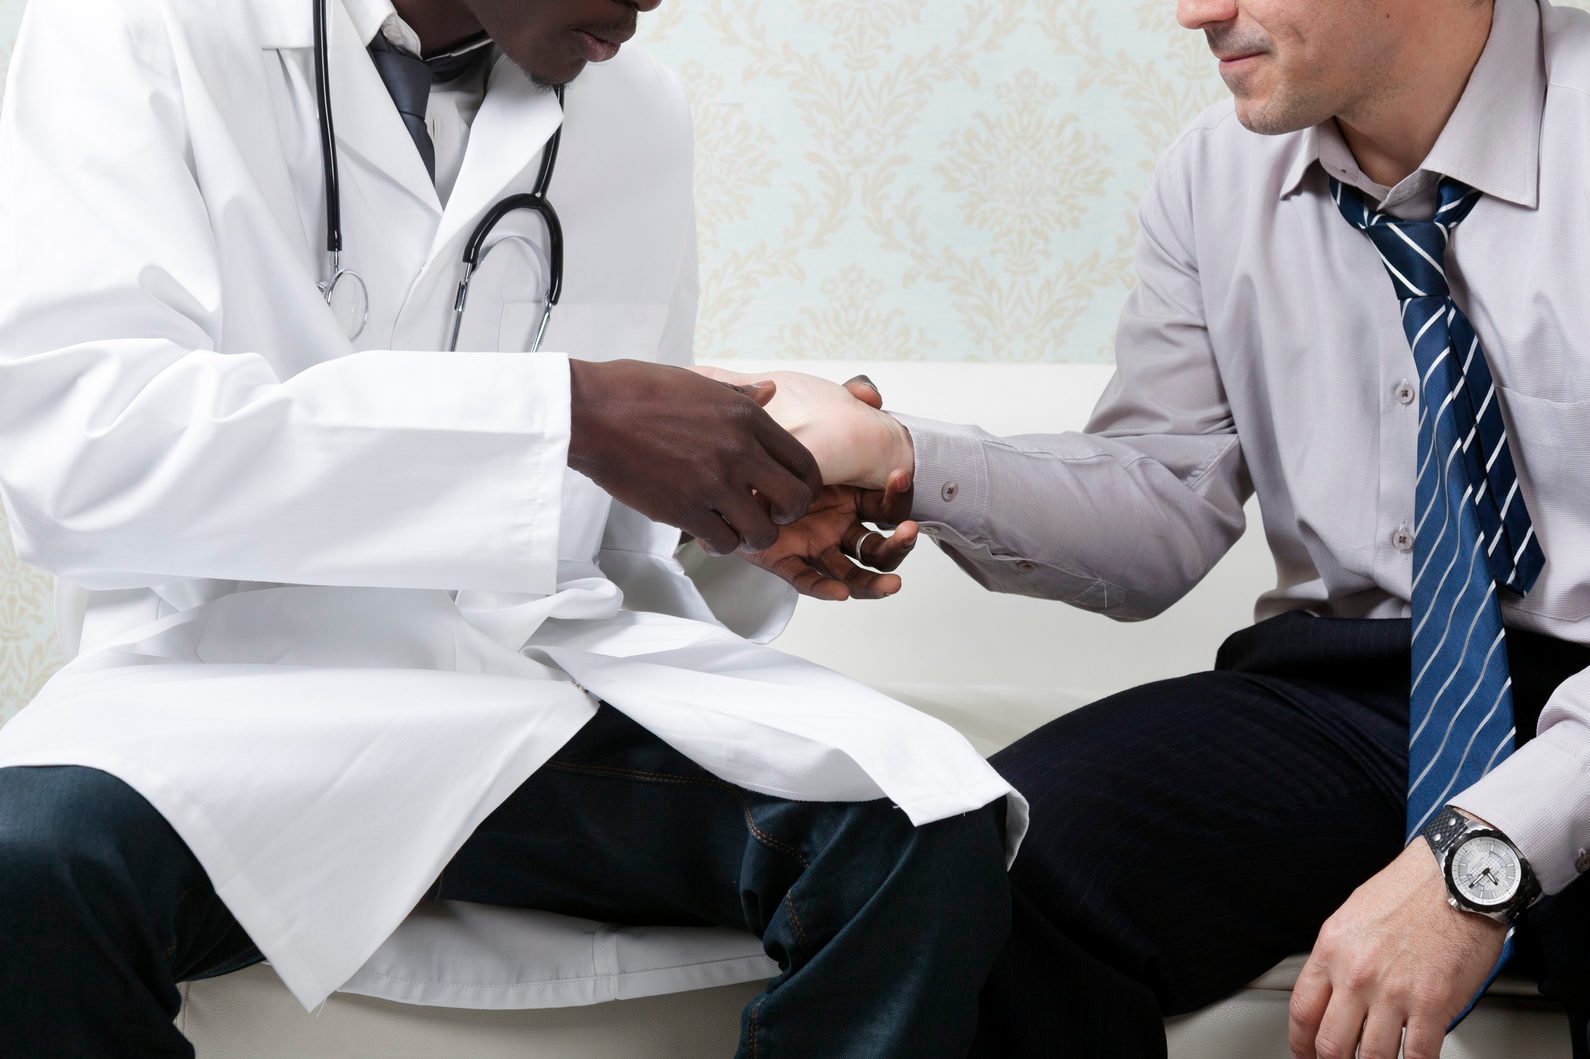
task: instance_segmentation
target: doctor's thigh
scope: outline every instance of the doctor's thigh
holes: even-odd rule
[[[613,922],[730,925],[757,933],[784,971],[742,1013],[739,1056],[873,1059],[966,1056],[975,1030],[978,991],[1009,931],[1009,888],[1004,869],[1004,804],[916,828],[887,800],[859,803],[790,802],[745,791],[709,774],[606,705],[570,743],[483,822],[432,886],[429,897],[544,909]],[[106,773],[79,767],[0,768],[0,1055],[192,1056],[192,1049],[172,1024],[181,1004],[176,982],[239,970],[261,956],[215,894],[203,869],[163,818],[131,788]]]
[[[82,766],[0,768],[0,1056],[192,1056],[194,1052],[172,1023],[181,1008],[177,982],[237,970],[261,959],[255,947],[214,892],[206,873],[165,819],[137,792],[110,774]]]
[[[667,925],[722,925],[755,932],[783,971],[742,1011],[739,1059],[939,1059],[965,1059],[974,1039],[979,990],[1008,934],[1009,910],[1003,799],[977,811],[916,827],[887,799],[854,803],[793,802],[745,790],[713,776],[612,706],[603,705],[585,728],[485,820],[442,872],[431,897],[541,909],[604,921]]]

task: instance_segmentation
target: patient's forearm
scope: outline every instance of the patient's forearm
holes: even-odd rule
[[[1128,621],[1154,616],[1181,597],[1207,573],[1243,531],[1247,489],[1235,434],[1111,438],[1078,433],[999,438],[977,428],[898,416],[914,438],[915,486],[912,515],[974,578],[992,590],[1057,599]]]

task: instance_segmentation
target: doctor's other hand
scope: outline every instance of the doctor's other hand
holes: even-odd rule
[[[775,544],[766,550],[742,553],[742,558],[777,575],[806,595],[829,601],[884,598],[900,591],[902,580],[892,572],[909,556],[918,538],[918,525],[906,519],[910,511],[911,481],[907,471],[892,472],[881,491],[845,486],[823,487],[807,516],[782,528]],[[868,524],[895,527],[891,535],[869,528]]]
[[[808,374],[783,371],[754,376],[698,365],[690,370],[727,384],[743,386],[766,380],[775,384],[776,391],[766,411],[809,450],[817,460],[825,485],[855,485],[868,490],[882,491],[892,471],[915,472],[914,442],[905,427],[881,409],[883,401],[875,386],[861,377],[842,386]]]
[[[779,537],[779,528],[806,516],[823,484],[813,455],[762,409],[776,389],[759,379],[724,384],[684,369],[631,360],[588,362],[570,359],[571,417],[568,464],[621,502],[652,519],[677,527],[699,539],[707,550],[721,554],[772,547]]]

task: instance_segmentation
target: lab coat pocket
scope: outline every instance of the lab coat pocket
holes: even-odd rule
[[[1590,499],[1590,462],[1586,452],[1590,439],[1590,400],[1555,401],[1523,394],[1497,385],[1512,454],[1519,477],[1521,492],[1547,560],[1545,575],[1517,609],[1562,620],[1579,621],[1590,617],[1590,583],[1563,576],[1551,576],[1554,557],[1568,563],[1567,550],[1578,546]]]

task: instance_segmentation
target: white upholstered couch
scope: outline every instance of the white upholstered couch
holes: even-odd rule
[[[543,953],[499,952],[500,982],[455,983],[447,1007],[421,1006],[341,992],[314,1014],[304,1013],[263,965],[226,977],[187,985],[180,1022],[203,1057],[512,1056],[539,1059],[698,1059],[732,1054],[740,1009],[768,967],[751,936],[709,931],[699,938],[700,959],[685,971],[649,966],[648,932],[566,920],[562,943]],[[906,591],[885,602],[839,605],[804,602],[780,646],[876,685],[955,724],[987,753],[1066,710],[1127,685],[1207,667],[1221,638],[1250,620],[1252,599],[1274,575],[1254,517],[1249,535],[1196,592],[1164,616],[1138,625],[1121,625],[1056,604],[984,593],[932,547],[922,547],[904,570]],[[893,408],[974,422],[1005,434],[1064,429],[1081,425],[1109,374],[1095,365],[823,364],[808,367],[839,380],[865,366]],[[1287,990],[1301,960],[1289,960],[1228,1001],[1170,1024],[1171,1055],[1187,1059],[1272,1059],[1284,1055]],[[1460,1059],[1569,1056],[1563,1022],[1525,983],[1503,981],[1448,1045],[1446,1055]],[[492,915],[524,913],[430,907],[404,927],[434,937],[439,968],[463,931],[490,940]],[[402,996],[407,983],[382,980],[379,957],[348,989],[383,996]],[[700,988],[656,996],[685,980]]]

